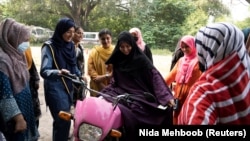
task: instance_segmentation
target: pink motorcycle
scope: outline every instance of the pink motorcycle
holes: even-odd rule
[[[121,138],[122,134],[122,128],[123,122],[121,112],[117,105],[120,101],[127,102],[131,102],[131,100],[136,100],[137,96],[129,94],[123,94],[116,97],[112,97],[106,94],[98,92],[87,87],[84,81],[75,76],[71,75],[63,76],[70,79],[75,83],[80,84],[84,86],[85,90],[93,91],[99,94],[101,97],[85,97],[84,93],[83,99],[77,100],[75,109],[74,114],[62,111],[59,113],[59,117],[66,120],[74,120],[74,127],[73,132],[75,141],[110,141],[117,140],[117,141]],[[155,97],[151,94],[145,92],[145,97],[149,100],[155,100]],[[105,100],[103,97],[108,97],[113,99],[112,103]],[[159,108],[164,109],[168,107],[159,106]]]

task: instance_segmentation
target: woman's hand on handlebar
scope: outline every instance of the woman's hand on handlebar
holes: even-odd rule
[[[70,73],[70,71],[66,69],[62,69],[60,70],[59,71],[59,75],[68,74]]]
[[[86,83],[88,83],[87,78],[86,76],[82,76],[81,79]]]
[[[174,107],[176,104],[174,100],[175,99],[171,99],[168,103],[168,104],[170,107]]]

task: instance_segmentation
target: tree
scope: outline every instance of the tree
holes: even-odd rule
[[[169,49],[173,51],[175,47],[177,41],[182,34],[183,32],[181,28],[184,24],[184,22],[187,16],[191,14],[193,5],[189,1],[183,0],[153,0],[152,3],[141,0],[138,4],[140,6],[134,5],[136,7],[132,7],[131,22],[131,26],[135,26],[141,28],[145,41],[153,48],[161,48],[161,49],[165,48]]]
[[[55,25],[58,19],[62,17],[68,17],[73,19],[76,23],[78,25],[82,26],[83,28],[87,28],[88,26],[88,17],[91,12],[95,7],[95,6],[99,4],[101,0],[9,0],[6,7],[7,11],[7,15],[4,16],[9,17],[13,17],[19,21],[28,24],[39,25],[43,25],[43,27],[54,28]]]
[[[94,8],[102,1],[100,0],[51,0],[54,2],[50,4],[52,4],[54,8],[53,7],[54,12],[58,12],[58,14],[64,16],[74,19],[74,20],[76,24],[81,26],[85,29],[89,28],[88,27],[88,19],[89,15]],[[66,10],[61,10],[64,9]]]
[[[197,0],[193,0],[197,8],[200,9],[206,13],[207,13],[207,16],[211,16],[210,15],[215,17],[216,18],[220,17],[224,15],[229,15],[230,13],[229,9],[220,1],[222,0],[202,0],[204,1]]]
[[[222,4],[220,0],[202,0],[204,1],[197,0],[193,0],[194,8],[193,7],[193,12],[186,18],[185,25],[182,26],[182,28],[185,34],[195,35],[199,29],[201,27],[205,25],[209,22],[215,22],[221,19],[225,16],[223,15],[229,15],[230,13],[228,8]]]
[[[153,48],[167,48],[173,51],[179,38],[186,34],[195,34],[199,28],[207,23],[209,17],[213,16],[215,20],[222,19],[221,17],[229,14],[227,10],[220,2],[220,0],[163,0],[88,0],[9,0],[9,3],[3,6],[2,12],[4,17],[12,17],[23,23],[54,29],[58,19],[62,17],[68,17],[74,19],[77,25],[79,25],[83,27],[85,31],[100,31],[103,27],[112,30],[114,42],[119,33],[124,30],[128,30],[133,27],[139,27],[143,34],[145,41]]]

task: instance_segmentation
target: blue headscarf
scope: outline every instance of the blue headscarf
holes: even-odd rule
[[[75,24],[73,20],[68,18],[61,18],[56,26],[55,31],[51,39],[53,49],[55,54],[55,58],[57,62],[59,69],[66,69],[70,71],[70,72],[74,74],[76,71],[75,72],[76,58],[75,54],[74,45],[72,41],[68,42],[63,39],[63,34],[69,30],[70,28],[75,27]]]

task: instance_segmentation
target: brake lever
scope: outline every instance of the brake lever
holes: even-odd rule
[[[120,101],[123,100],[127,100],[129,98],[129,94],[122,94],[124,95],[119,95],[115,97],[117,98],[114,98],[114,102],[111,104],[115,107],[112,109],[115,109]]]
[[[119,101],[121,100],[119,99],[115,99],[113,103],[111,104],[114,106],[113,110],[116,109],[117,106]]]
[[[64,77],[71,80],[73,83],[81,84],[82,85],[86,85],[85,80],[84,82],[82,78],[77,76],[78,75],[72,74],[68,73],[70,74],[62,74],[62,77]]]
[[[78,77],[74,74],[61,74],[61,76],[62,76],[69,79],[76,79]]]

